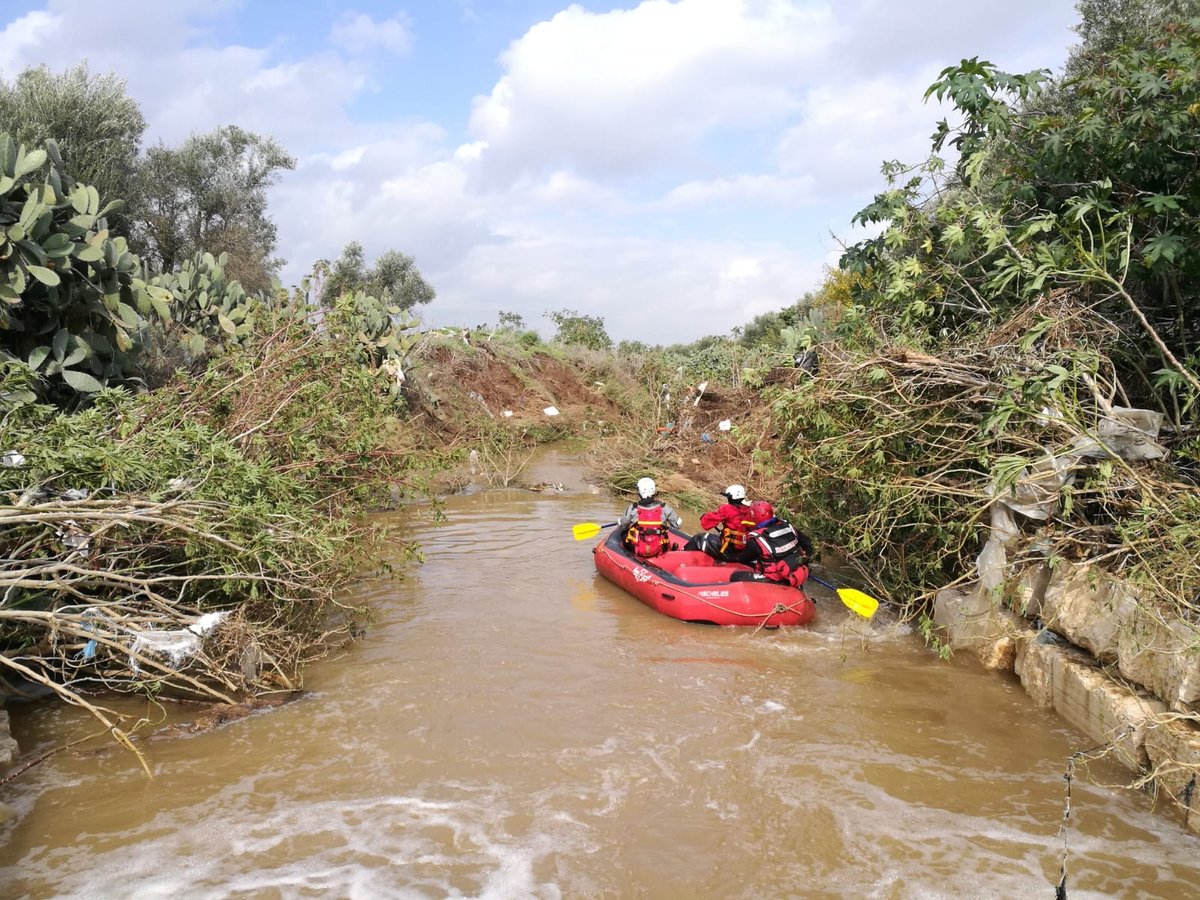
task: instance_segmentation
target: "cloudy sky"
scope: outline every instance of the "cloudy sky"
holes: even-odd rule
[[[174,143],[230,122],[277,138],[299,161],[270,194],[287,284],[295,284],[319,258],[335,258],[348,241],[361,241],[369,259],[390,248],[410,254],[439,295],[421,314],[431,326],[492,323],[500,310],[518,313],[546,336],[555,331],[544,313],[565,308],[602,317],[613,338],[668,344],[728,331],[815,288],[850,234],[849,219],[882,185],[879,167],[883,159],[920,160],[941,109],[920,99],[942,67],[978,55],[1010,71],[1060,67],[1076,37],[1074,0],[673,0],[557,2],[522,0],[0,0],[0,78],[41,63],[60,70],[86,58],[93,72],[117,72],[150,123],[144,144]]]

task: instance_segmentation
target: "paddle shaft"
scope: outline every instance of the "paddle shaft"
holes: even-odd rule
[[[812,580],[821,585],[826,587],[831,590],[836,592],[838,590],[836,586],[822,579],[813,573],[810,568],[808,577]]]

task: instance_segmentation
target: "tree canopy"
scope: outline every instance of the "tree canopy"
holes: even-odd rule
[[[606,350],[612,347],[613,343],[604,326],[604,319],[601,317],[581,314],[574,309],[564,309],[544,314],[556,325],[557,331],[554,339],[560,343],[598,350]]]
[[[293,169],[296,161],[273,139],[233,126],[224,126],[206,134],[192,136],[176,149],[161,144],[149,150],[139,170],[135,200],[136,238],[139,250],[161,270],[170,271],[198,252],[227,253],[229,274],[250,290],[267,291],[282,262],[275,257],[277,229],[267,214],[267,189],[276,183],[280,171]]]
[[[98,75],[90,72],[85,61],[57,74],[45,66],[24,69],[10,84],[0,80],[0,124],[17,144],[32,148],[41,147],[48,139],[55,142],[66,168],[78,182],[94,186],[102,198],[129,200],[138,163],[139,150],[146,123],[138,105],[126,92],[125,82],[112,73]],[[125,219],[114,218],[112,224],[123,232]]]
[[[407,310],[417,305],[429,303],[435,298],[436,292],[420,273],[412,257],[395,250],[387,250],[378,257],[373,267],[367,266],[363,247],[358,241],[347,244],[338,260],[329,269],[329,273],[320,290],[319,301],[322,306],[331,307],[341,295],[348,293],[361,292],[376,297],[386,306]]]

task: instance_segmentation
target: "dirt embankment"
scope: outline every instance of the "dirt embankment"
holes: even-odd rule
[[[658,478],[662,494],[686,505],[706,505],[716,499],[715,492],[731,482],[744,483],[753,495],[775,498],[783,472],[772,464],[775,444],[766,397],[770,387],[788,384],[804,374],[794,369],[777,369],[768,374],[762,387],[731,387],[712,380],[691,385],[679,379],[658,381],[615,356],[590,353],[515,353],[506,345],[468,344],[458,340],[429,348],[413,366],[407,393],[415,421],[433,430],[446,445],[474,447],[507,435],[528,444],[568,438],[576,439],[590,458],[596,481],[616,491],[628,491],[639,476],[648,472]]]
[[[589,425],[609,424],[623,413],[619,402],[602,391],[606,384],[592,377],[580,362],[565,361],[543,353],[509,355],[486,345],[441,345],[430,350],[414,365],[410,378],[413,387],[408,393],[411,408],[444,434],[476,433],[491,423],[523,427],[548,425],[573,433]]]

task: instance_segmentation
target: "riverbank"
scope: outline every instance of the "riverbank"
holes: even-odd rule
[[[810,627],[772,632],[691,626],[657,614],[595,574],[590,542],[573,540],[572,523],[609,521],[625,504],[589,482],[589,461],[551,447],[532,454],[520,481],[563,486],[561,491],[492,486],[480,475],[444,500],[440,518],[423,515],[421,505],[375,515],[382,525],[421,544],[427,561],[400,580],[365,571],[340,599],[377,611],[363,640],[307,669],[307,696],[280,709],[174,740],[148,742],[153,781],[120,748],[58,754],[23,780],[13,802],[22,815],[0,852],[0,878],[15,894],[119,896],[136,890],[186,896],[255,895],[277,890],[326,895],[617,896],[972,895],[1049,896],[1058,876],[1064,759],[1079,746],[1079,735],[966,657],[938,664],[907,625],[883,619],[866,627],[819,587],[817,616]],[[1200,890],[1200,871],[1189,835],[1152,811],[1145,796],[1077,780],[1067,835],[1072,894],[1160,896]],[[54,717],[20,722],[31,752],[95,729],[84,715],[63,706]],[[336,761],[315,735],[337,735]],[[401,563],[399,550],[385,545],[382,561]]]
[[[690,384],[677,374],[651,379],[635,362],[604,354],[531,348],[502,339],[433,336],[415,350],[404,381],[405,412],[394,420],[389,451],[413,459],[433,453],[440,462],[418,491],[445,496],[472,486],[562,493],[555,480],[530,479],[529,462],[546,441],[567,441],[585,456],[594,486],[619,507],[630,497],[635,480],[646,473],[655,477],[665,498],[683,508],[710,508],[725,483],[745,483],[753,495],[796,501],[786,442],[793,439],[779,421],[780,399],[801,395],[815,384],[811,371],[779,366],[733,387],[712,378]],[[1200,755],[1189,723],[1197,678],[1185,640],[1168,625],[1160,638],[1147,631],[1153,621],[1129,618],[1130,604],[1105,588],[1091,602],[1078,599],[1097,576],[1068,577],[1071,568],[1042,562],[1001,572],[1005,590],[978,583],[939,591],[930,611],[932,649],[975,653],[988,666],[1017,674],[1037,707],[1051,709],[1148,783],[1183,801],[1180,814],[1190,829],[1199,817],[1190,816],[1191,774]],[[377,487],[371,506],[408,509],[419,495],[415,480],[403,479]],[[922,612],[892,599],[888,616],[914,622]],[[845,548],[817,530],[817,546],[828,554]],[[1146,636],[1137,655],[1129,652],[1134,634]],[[862,584],[888,601],[889,595],[868,580]],[[1079,612],[1090,603],[1097,615]]]

